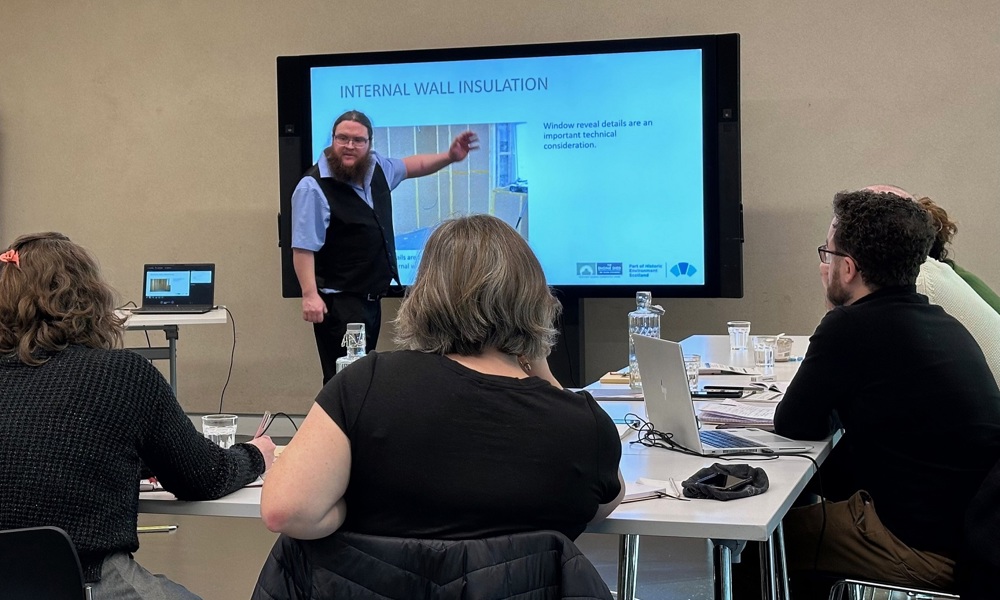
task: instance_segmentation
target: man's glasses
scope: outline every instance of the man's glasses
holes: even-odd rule
[[[825,243],[817,248],[820,261],[824,264],[830,264],[833,256],[838,256],[850,258],[854,259],[848,254],[828,249]]]
[[[340,146],[347,146],[352,145],[356,147],[365,147],[369,143],[369,139],[364,137],[353,137],[341,134],[339,134],[334,136],[334,142]]]

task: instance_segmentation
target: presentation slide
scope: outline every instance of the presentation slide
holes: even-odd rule
[[[412,283],[423,242],[439,221],[473,211],[495,214],[517,229],[537,254],[550,285],[704,285],[705,275],[702,54],[700,49],[314,68],[311,72],[313,160],[330,144],[332,122],[345,110],[358,109],[370,116],[376,129],[372,149],[400,159],[409,154],[442,151],[459,132],[470,128],[480,136],[481,149],[440,174],[433,185],[409,179],[393,193],[394,221],[402,284]]]
[[[187,296],[190,295],[190,283],[188,271],[156,271],[147,273],[146,290],[146,296],[151,298],[158,297]]]

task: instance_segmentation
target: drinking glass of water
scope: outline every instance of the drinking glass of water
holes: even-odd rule
[[[728,321],[727,324],[729,334],[731,350],[747,350],[751,322],[747,321]]]
[[[753,336],[752,341],[754,353],[755,365],[760,368],[763,374],[768,375],[773,374],[775,365],[775,354],[777,343],[777,338],[772,336]]]
[[[685,354],[683,356],[689,388],[692,391],[696,391],[698,387],[699,377],[699,373],[702,363],[701,356],[696,354]]]
[[[235,444],[237,425],[237,415],[229,414],[212,414],[202,416],[202,432],[205,437],[225,450]]]

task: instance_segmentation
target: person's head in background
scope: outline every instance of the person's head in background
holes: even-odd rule
[[[558,336],[554,324],[562,308],[547,285],[540,263],[524,239],[508,224],[491,215],[472,215],[446,221],[435,230],[427,241],[414,283],[408,290],[395,321],[397,343],[405,349],[442,354],[477,355],[491,348],[514,356],[546,357]]]
[[[901,197],[915,201],[925,208],[931,214],[937,233],[935,241],[928,253],[929,257],[939,261],[945,260],[949,254],[947,248],[957,231],[957,224],[949,219],[947,212],[928,197],[917,197],[905,190],[896,186],[883,184],[868,186],[862,189],[876,192],[891,193]]]
[[[39,365],[46,361],[39,352],[63,350],[70,345],[110,349],[120,345],[123,334],[123,319],[115,313],[117,293],[102,279],[97,262],[88,251],[60,233],[46,232],[19,236],[0,257],[0,355],[15,354],[24,364]]]
[[[830,307],[849,305],[868,294],[886,287],[913,286],[937,232],[927,211],[913,200],[888,192],[880,192],[864,189],[859,191],[838,193],[833,200],[834,215],[827,236],[825,247],[820,250],[820,272]]]
[[[861,189],[864,191],[870,191],[878,193],[890,193],[905,199],[913,200],[914,196],[909,192],[904,189],[894,185],[886,184],[878,184],[874,185],[871,185]]]
[[[928,197],[921,197],[916,201],[929,212],[934,222],[937,232],[934,242],[928,254],[932,258],[939,261],[945,261],[948,257],[948,245],[950,245],[952,239],[957,232],[957,223],[951,220],[945,210]]]
[[[362,112],[355,110],[350,110],[339,116],[335,121],[332,131],[332,144],[325,153],[331,168],[338,179],[349,182],[361,182],[367,172],[371,162],[370,148],[373,131],[370,119]]]

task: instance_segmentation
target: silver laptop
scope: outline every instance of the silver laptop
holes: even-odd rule
[[[142,306],[132,311],[133,313],[150,314],[196,314],[208,312],[214,308],[215,265],[207,262],[197,264],[148,264],[144,265]]]
[[[672,435],[672,440],[683,447],[705,455],[716,455],[742,453],[776,454],[783,453],[799,453],[813,449],[810,445],[765,431],[752,428],[733,430],[710,429],[700,432],[685,370],[680,343],[637,335],[632,335],[642,381],[647,417],[655,430]]]

